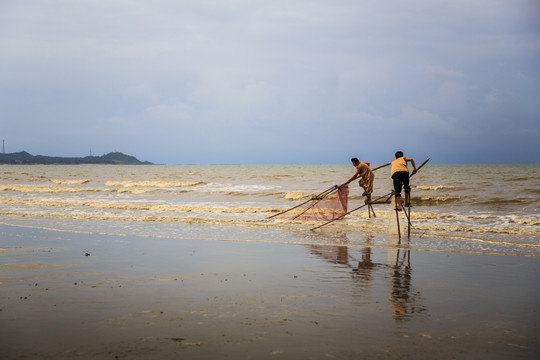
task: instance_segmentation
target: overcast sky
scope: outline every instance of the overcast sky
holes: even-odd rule
[[[117,150],[146,161],[171,164],[348,164],[352,155],[378,164],[391,160],[396,149],[420,160],[431,157],[433,163],[540,163],[540,1],[534,0],[228,0],[216,1],[194,0],[0,0],[0,139],[6,140],[6,152],[27,151],[35,155],[73,156],[100,155]]]

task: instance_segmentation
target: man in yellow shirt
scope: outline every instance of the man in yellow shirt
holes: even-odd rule
[[[409,174],[407,162],[411,162],[413,169],[412,174],[416,173],[416,168],[414,160],[412,158],[404,157],[403,152],[399,151],[394,154],[396,158],[391,164],[391,176],[393,180],[396,209],[396,210],[400,211],[402,210],[401,197],[401,193],[402,187],[404,187],[405,195],[405,206],[410,207],[410,197]]]
[[[360,162],[356,157],[351,159],[352,164],[356,169],[355,174],[344,184],[348,184],[357,178],[360,178],[359,182],[359,186],[363,188],[364,192],[362,195],[367,197],[366,203],[369,203],[371,200],[371,195],[373,191],[373,186],[374,174],[370,168],[370,162]]]

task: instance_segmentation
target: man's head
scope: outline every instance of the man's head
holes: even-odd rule
[[[395,154],[396,159],[404,156],[402,151],[397,151]]]
[[[360,162],[359,162],[358,158],[355,157],[351,159],[351,161],[353,165],[354,166],[358,166]]]

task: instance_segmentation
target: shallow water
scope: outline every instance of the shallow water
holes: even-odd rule
[[[334,185],[343,183],[354,173],[351,165],[289,165],[285,166],[241,165],[121,166],[99,165],[67,166],[17,166],[0,166],[0,221],[9,224],[26,224],[65,229],[116,234],[174,237],[191,236],[215,234],[216,238],[226,237],[228,226],[258,228],[269,233],[270,241],[298,243],[365,245],[367,236],[380,234],[395,235],[397,231],[395,213],[391,204],[374,205],[377,218],[369,217],[365,208],[314,232],[307,231],[320,223],[311,221],[265,220],[270,216],[304,201]],[[426,250],[474,252],[540,256],[540,165],[432,165],[428,163],[412,180],[412,222],[410,247]],[[374,197],[388,193],[392,189],[388,167],[376,171]],[[362,190],[353,183],[350,187],[349,209],[363,205]],[[405,216],[401,214],[401,226],[405,225]],[[377,243],[372,246],[389,246]]]

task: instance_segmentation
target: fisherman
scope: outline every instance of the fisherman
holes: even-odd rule
[[[402,211],[401,197],[401,193],[402,187],[404,187],[405,197],[405,206],[410,208],[410,196],[409,175],[409,171],[407,166],[407,162],[411,163],[413,167],[413,171],[412,174],[415,174],[417,170],[413,159],[408,157],[404,157],[402,150],[395,153],[395,160],[391,162],[391,176],[393,180],[395,200],[396,207],[395,210]]]
[[[359,182],[359,186],[363,188],[365,192],[361,195],[368,197],[365,202],[367,204],[371,202],[371,195],[373,191],[374,174],[370,167],[370,162],[361,162],[355,157],[351,159],[352,164],[356,169],[355,173],[344,185],[348,184],[354,180],[360,177]]]

